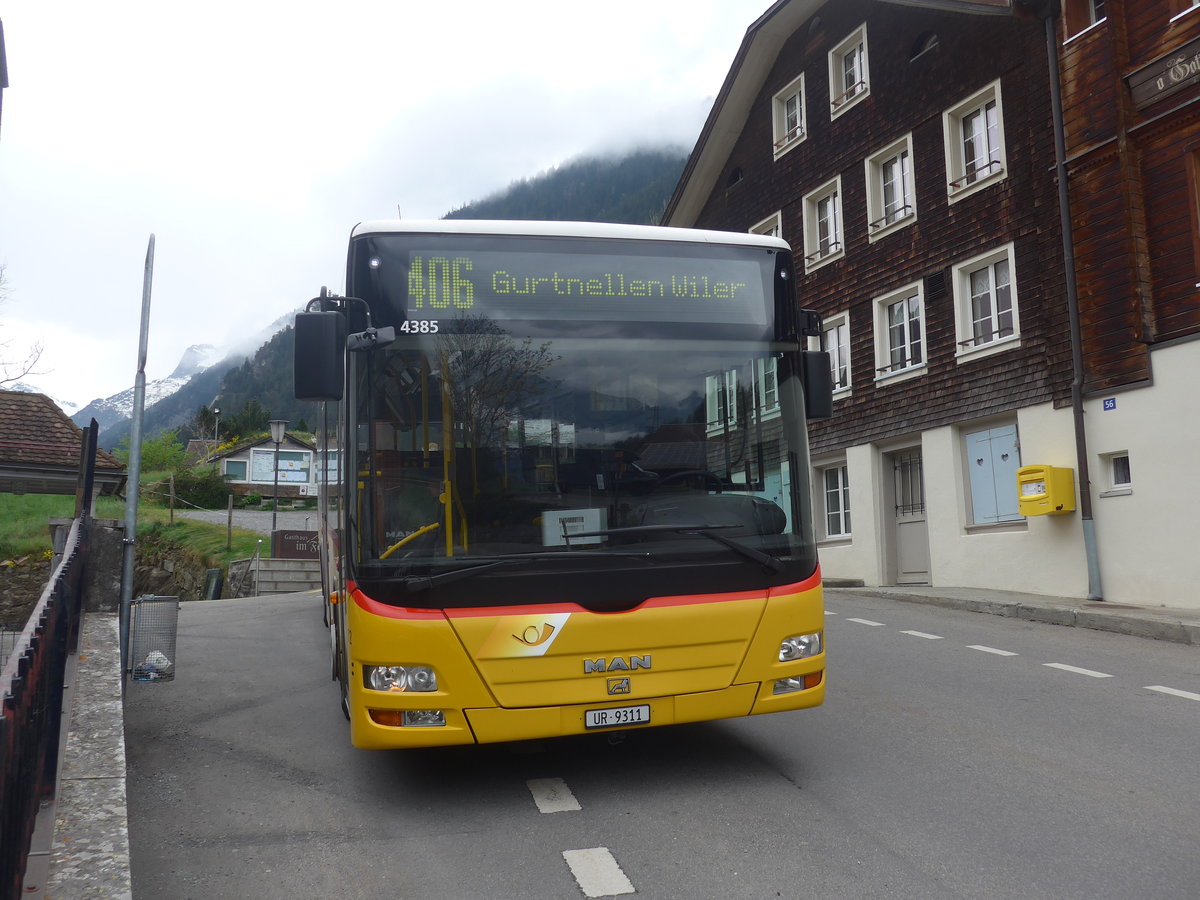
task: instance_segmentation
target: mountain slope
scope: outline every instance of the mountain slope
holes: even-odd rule
[[[193,345],[186,350],[176,368],[165,378],[146,382],[145,406],[149,407],[178,392],[196,376],[220,362],[222,356],[213,345]],[[86,427],[91,418],[95,418],[102,433],[132,416],[134,401],[134,387],[126,390],[106,398],[95,399],[86,406],[71,414],[72,419],[81,427]]]
[[[685,151],[665,148],[640,150],[622,157],[583,157],[531,178],[516,182],[503,191],[448,213],[445,219],[482,219],[584,221],[603,221],[633,224],[657,224],[686,162]]]

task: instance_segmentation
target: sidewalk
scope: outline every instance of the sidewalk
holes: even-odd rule
[[[1012,617],[1046,623],[1098,630],[1200,646],[1200,611],[1135,606],[985,589],[922,586],[862,587],[846,581],[826,579],[826,590]]]

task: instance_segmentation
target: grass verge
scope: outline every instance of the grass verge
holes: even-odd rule
[[[71,518],[74,514],[75,497],[63,495],[20,495],[0,494],[0,560],[41,555],[53,549],[47,521],[53,517]],[[230,561],[251,557],[262,535],[243,529],[233,528],[230,550],[226,549],[227,531],[225,526],[191,520],[177,515],[171,524],[169,510],[141,503],[138,510],[138,535],[154,528],[168,541],[188,548],[205,559],[211,566],[226,569]],[[123,521],[125,514],[124,501],[113,498],[101,497],[96,500],[96,517]]]

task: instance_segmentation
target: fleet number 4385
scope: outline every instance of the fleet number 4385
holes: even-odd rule
[[[438,320],[408,320],[398,325],[398,331],[403,333],[418,334],[416,333],[428,334],[437,333],[439,330],[439,324]]]

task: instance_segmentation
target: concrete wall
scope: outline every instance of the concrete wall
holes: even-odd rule
[[[1200,372],[1200,340],[1154,349],[1154,385],[1087,400],[1085,414],[1091,488],[1103,598],[1109,602],[1200,610],[1200,552],[1196,549],[1200,508],[1200,397],[1194,373]],[[1083,598],[1089,593],[1081,512],[1027,517],[1024,521],[992,526],[969,525],[962,432],[984,420],[927,430],[918,437],[923,451],[932,584]],[[886,556],[889,526],[883,454],[889,447],[872,444],[851,447],[844,455],[849,471],[854,537],[822,542],[819,552],[825,577],[861,579],[867,585],[887,584]],[[1046,403],[1017,411],[1021,465],[1044,464],[1069,468],[1074,472],[1077,503],[1079,491],[1072,411]],[[1113,490],[1110,458],[1113,453],[1129,454],[1132,486]],[[817,457],[818,466],[836,457]],[[820,516],[820,492],[813,495]]]
[[[1089,447],[1093,460],[1093,502],[1104,597],[1109,601],[1200,610],[1200,550],[1197,546],[1200,510],[1200,388],[1196,377],[1200,370],[1200,340],[1168,347],[1155,348],[1152,354],[1153,385],[1090,400],[1085,404]],[[1127,492],[1109,492],[1108,467],[1103,455],[1121,451],[1129,453],[1132,485]],[[1116,407],[1105,410],[1106,398]]]

